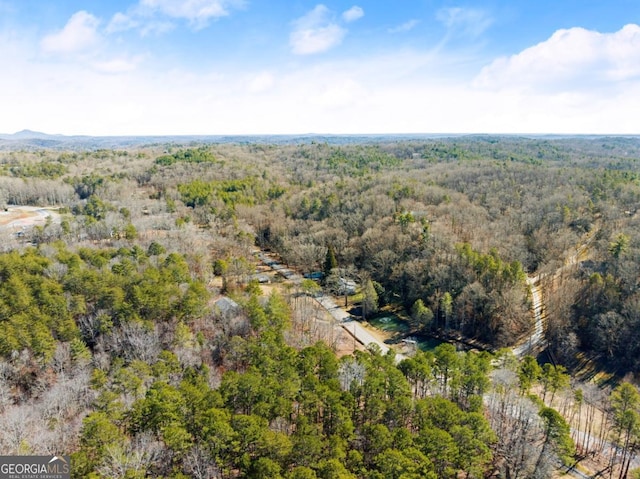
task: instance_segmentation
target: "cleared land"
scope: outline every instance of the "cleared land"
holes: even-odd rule
[[[16,232],[34,226],[46,224],[48,218],[50,217],[53,222],[59,221],[59,215],[55,209],[25,206],[9,206],[4,210],[0,211],[0,228],[7,229],[12,229]]]

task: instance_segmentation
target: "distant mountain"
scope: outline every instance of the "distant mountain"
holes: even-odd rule
[[[0,134],[0,149],[16,150],[17,149],[41,149],[92,148],[95,142],[91,137],[85,136],[68,136],[60,134],[49,134],[27,129],[11,134]]]
[[[58,140],[65,137],[62,135],[52,135],[41,132],[25,129],[24,130],[11,134],[0,134],[0,139],[9,140],[25,140],[30,139],[49,140],[54,139]]]

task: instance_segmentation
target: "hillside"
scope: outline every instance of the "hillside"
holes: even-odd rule
[[[640,275],[640,140],[632,137],[407,137],[118,138],[58,137],[28,131],[0,137],[0,205],[12,205],[0,220],[0,411],[1,447],[7,453],[72,454],[74,477],[220,477],[353,478],[482,477],[495,472],[507,477],[549,477],[554,468],[594,457],[621,478],[636,467],[640,395],[634,383],[640,372],[638,279]],[[447,343],[402,358],[373,347],[345,348],[345,328],[314,299],[321,291],[361,322],[392,317],[403,325],[392,339],[460,338],[477,349],[465,352]],[[508,351],[537,331],[543,356],[518,359]],[[267,274],[258,251],[283,264]]]

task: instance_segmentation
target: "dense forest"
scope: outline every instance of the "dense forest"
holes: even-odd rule
[[[7,453],[71,453],[74,477],[361,478],[549,477],[552,469],[597,457],[602,469],[620,478],[632,476],[640,439],[640,394],[633,384],[640,372],[640,213],[640,139],[603,137],[555,139],[464,137],[429,140],[258,142],[130,145],[119,149],[5,149],[0,158],[0,240],[0,446]],[[321,290],[346,301],[362,321],[391,310],[407,323],[407,336],[460,338],[476,347],[466,353],[447,343],[406,357],[371,346],[336,355],[335,343],[317,332],[327,318],[313,319],[316,333],[310,333],[313,295]],[[545,355],[517,358],[509,349],[526,340],[535,329],[530,285],[534,280],[542,292]],[[298,284],[276,278],[266,287],[257,282],[258,251],[268,252],[292,270],[313,279]],[[11,215],[18,206],[46,208],[45,216],[33,226],[19,226]]]

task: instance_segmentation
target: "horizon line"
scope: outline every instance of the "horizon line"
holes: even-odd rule
[[[138,133],[124,134],[75,134],[49,133],[27,129],[23,129],[14,133],[0,133],[0,139],[11,140],[41,139],[40,137],[49,137],[53,139],[94,138],[164,138],[168,137],[179,138],[208,138],[257,137],[459,137],[463,136],[494,137],[516,137],[520,136],[529,137],[640,137],[640,132],[636,133],[583,133],[568,132],[564,133],[552,132],[400,132],[376,132],[372,133],[362,132],[341,133],[321,132],[293,133],[163,133],[142,134]]]

